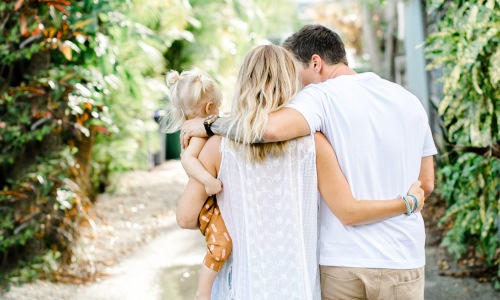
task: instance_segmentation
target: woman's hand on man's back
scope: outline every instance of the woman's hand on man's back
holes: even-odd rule
[[[415,211],[413,212],[420,212],[423,208],[425,202],[425,198],[424,191],[421,186],[421,182],[418,180],[412,184],[408,192],[408,194],[414,195],[417,199],[418,201],[418,205]]]

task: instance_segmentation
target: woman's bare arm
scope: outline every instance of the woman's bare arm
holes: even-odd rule
[[[425,193],[425,197],[428,197],[432,192],[434,188],[434,163],[433,156],[422,157],[421,167],[420,170],[419,179],[422,183],[422,187]]]

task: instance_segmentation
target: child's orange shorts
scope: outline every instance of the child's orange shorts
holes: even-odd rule
[[[207,242],[207,253],[204,259],[204,264],[209,268],[215,271],[219,271],[228,258],[232,250],[232,240],[228,233],[223,219],[220,212],[215,196],[212,196],[207,198],[206,202],[200,212],[198,220],[198,225]]]

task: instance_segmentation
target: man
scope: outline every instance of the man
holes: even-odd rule
[[[434,183],[433,157],[437,152],[433,142],[425,111],[416,97],[400,86],[382,79],[374,73],[358,74],[348,67],[343,43],[336,33],[320,25],[307,25],[286,40],[283,46],[292,52],[298,61],[303,83],[305,87],[287,107],[270,115],[263,142],[287,140],[321,130],[335,149],[339,163],[356,199],[390,199],[405,193],[412,182],[419,179],[427,197],[432,192]],[[403,215],[368,225],[346,226],[322,201],[320,207],[320,236],[319,245],[323,299],[424,299],[425,231],[421,214]],[[206,120],[203,127],[198,119],[183,126],[183,144],[188,143],[190,136],[209,133],[228,134],[221,121]]]

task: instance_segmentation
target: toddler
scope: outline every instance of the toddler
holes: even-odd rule
[[[201,268],[198,288],[196,296],[197,299],[210,299],[212,286],[219,271],[229,256],[232,249],[232,242],[220,213],[216,200],[215,194],[221,191],[222,187],[221,181],[215,178],[206,170],[198,159],[200,152],[208,139],[204,138],[192,137],[189,145],[183,152],[181,156],[182,165],[188,175],[193,177],[204,185],[208,197],[200,212],[198,220],[199,227],[207,242],[207,253]],[[170,102],[167,106],[167,115],[161,119],[166,132],[170,133],[179,130],[184,121],[196,117],[206,117],[212,115],[218,115],[222,99],[221,91],[215,82],[209,75],[197,68],[193,68],[180,74],[176,71],[172,71],[167,74],[167,83],[170,87],[171,95]]]

